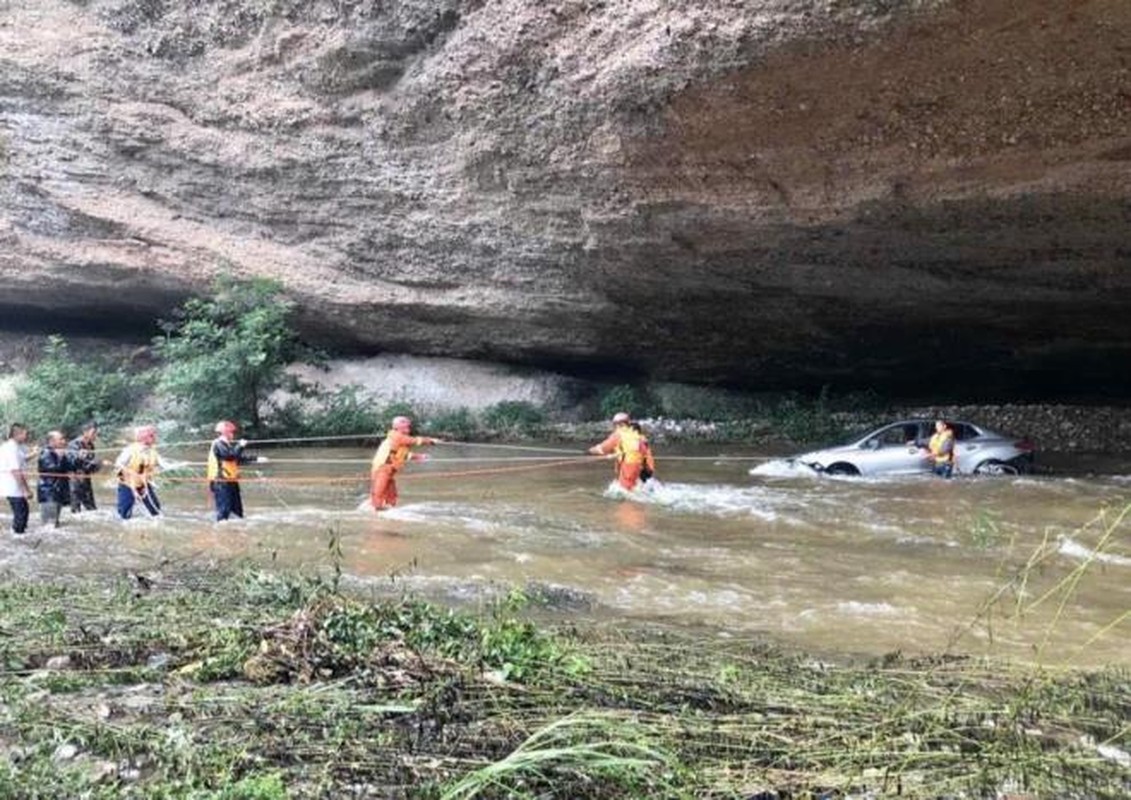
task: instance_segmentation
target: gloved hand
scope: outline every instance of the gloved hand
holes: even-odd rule
[[[258,456],[256,459],[256,463],[264,464],[265,463],[269,463],[269,461],[268,457],[264,456]]]
[[[238,442],[238,446],[242,448],[246,447],[248,443],[249,442],[245,439],[240,439]]]

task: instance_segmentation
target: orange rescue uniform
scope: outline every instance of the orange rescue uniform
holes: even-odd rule
[[[412,436],[391,428],[375,454],[371,468],[371,498],[374,509],[379,510],[395,506],[398,498],[395,476],[412,457],[411,447],[433,443],[428,437]]]
[[[602,454],[607,455],[617,453],[616,465],[617,479],[620,486],[627,491],[633,490],[639,482],[642,470],[646,462],[654,471],[654,464],[645,437],[627,424],[618,424],[611,435],[594,448]]]

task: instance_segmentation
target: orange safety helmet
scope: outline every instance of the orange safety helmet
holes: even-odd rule
[[[406,431],[410,429],[413,421],[407,416],[395,416],[391,423],[391,427],[396,430]]]
[[[215,432],[222,435],[234,435],[237,431],[237,426],[234,422],[227,420],[223,420],[215,424]]]
[[[612,418],[612,424],[625,424],[630,423],[631,419],[629,414],[625,412],[617,412]]]

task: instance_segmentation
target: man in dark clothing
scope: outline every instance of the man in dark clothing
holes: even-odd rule
[[[237,430],[236,423],[227,420],[217,423],[215,430],[219,435],[212,443],[209,453],[206,474],[213,497],[217,521],[226,521],[232,516],[242,519],[244,514],[239,482],[241,465],[254,462],[264,463],[268,460],[264,457],[257,457],[245,452],[246,440],[234,441]]]
[[[67,444],[64,435],[59,431],[50,431],[38,458],[39,477],[37,487],[37,499],[40,505],[41,523],[58,528],[61,508],[70,502],[70,480],[74,467],[71,459],[67,452]]]
[[[92,420],[83,427],[81,435],[72,440],[68,446],[68,453],[73,463],[74,473],[70,485],[70,501],[72,513],[78,513],[83,510],[97,510],[90,475],[99,470],[101,466],[96,454],[96,441],[99,429],[98,424]]]

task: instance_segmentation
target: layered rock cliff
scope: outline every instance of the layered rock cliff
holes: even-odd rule
[[[964,395],[1131,392],[1131,4],[1123,0],[718,0],[0,0],[0,326],[150,335],[154,319],[220,272],[278,277],[300,302],[306,336],[345,352],[441,355],[763,388],[832,385]]]

